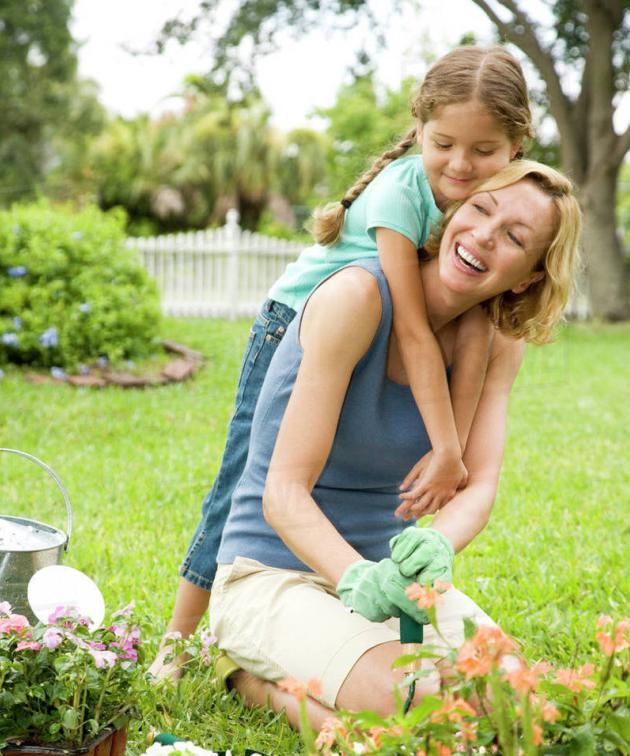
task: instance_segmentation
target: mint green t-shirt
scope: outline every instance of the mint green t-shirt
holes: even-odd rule
[[[327,247],[316,244],[303,250],[296,261],[289,264],[282,275],[269,291],[269,297],[296,310],[303,304],[311,290],[325,278],[340,268],[360,258],[378,257],[375,228],[382,227],[396,231],[408,238],[417,248],[424,244],[433,225],[441,219],[441,213],[437,207],[424,169],[421,156],[414,155],[397,159],[384,168],[358,197],[346,212],[341,237],[334,245]]]

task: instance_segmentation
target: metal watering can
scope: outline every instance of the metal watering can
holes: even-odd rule
[[[60,563],[64,552],[68,549],[72,525],[72,510],[67,491],[58,477],[51,468],[34,456],[18,450],[0,447],[0,452],[19,455],[35,463],[45,470],[56,483],[64,498],[67,512],[67,524],[65,532],[46,524],[30,519],[0,514],[0,601],[9,601],[15,613],[26,615],[32,623],[36,620],[28,601],[27,592],[30,579],[39,569]]]

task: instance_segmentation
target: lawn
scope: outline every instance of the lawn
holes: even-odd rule
[[[573,664],[585,655],[599,613],[621,616],[628,611],[628,502],[630,498],[630,393],[630,326],[568,326],[554,345],[529,349],[511,399],[508,444],[499,495],[490,525],[456,561],[456,582],[523,644],[529,659],[544,657],[563,665]],[[164,334],[204,353],[207,365],[192,382],[145,390],[94,390],[27,383],[19,372],[9,369],[0,384],[0,444],[29,452],[49,463],[67,486],[74,509],[74,531],[65,563],[85,571],[99,583],[110,611],[134,599],[142,612],[150,618],[156,640],[166,624],[173,601],[178,565],[198,518],[200,504],[218,468],[248,323],[170,319],[165,324]],[[176,693],[163,694],[160,709],[147,705],[146,721],[134,727],[131,753],[140,752],[150,724],[188,737],[207,747],[241,749],[246,744],[277,755],[298,752],[299,741],[283,720],[261,712],[245,712],[232,697],[211,692],[206,677],[187,677]],[[61,526],[64,520],[62,499],[44,473],[32,464],[9,455],[0,455],[1,512],[32,517]]]

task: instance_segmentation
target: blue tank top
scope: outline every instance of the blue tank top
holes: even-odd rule
[[[342,407],[334,441],[328,460],[312,492],[313,498],[341,535],[366,559],[377,561],[389,555],[389,540],[407,525],[393,514],[399,503],[399,485],[414,463],[430,449],[430,441],[409,387],[395,383],[387,377],[387,358],[392,319],[392,304],[387,282],[377,259],[366,259],[351,263],[370,272],[377,279],[382,303],[381,320],[371,345],[354,369]],[[238,556],[252,558],[272,567],[310,571],[309,567],[299,560],[263,518],[262,497],[269,464],[282,418],[294,385],[303,354],[298,338],[303,307],[289,327],[272,360],[256,406],[246,467],[233,495],[231,508],[218,554],[218,563],[232,563]]]

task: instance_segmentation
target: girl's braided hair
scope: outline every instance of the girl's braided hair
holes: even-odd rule
[[[505,48],[498,46],[488,48],[465,46],[457,48],[441,58],[429,69],[411,104],[411,112],[420,126],[428,122],[440,107],[477,99],[497,121],[514,145],[533,135],[527,87],[520,64]],[[341,200],[314,211],[311,228],[316,241],[325,246],[334,244],[340,236],[346,211],[373,179],[389,164],[403,155],[417,143],[419,129],[417,124],[400,141],[374,161],[372,165],[344,195]],[[521,152],[515,157],[523,157]]]

